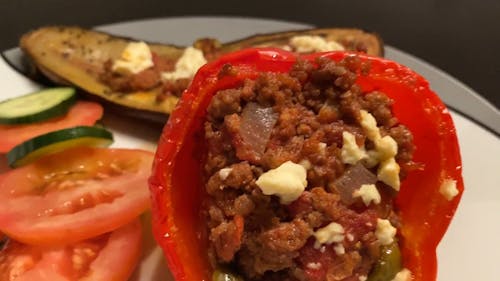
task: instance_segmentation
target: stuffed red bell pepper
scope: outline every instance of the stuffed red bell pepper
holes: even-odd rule
[[[207,280],[305,280],[382,281],[401,280],[430,281],[436,278],[436,248],[448,226],[463,192],[460,155],[455,130],[448,111],[423,78],[406,67],[385,59],[343,52],[333,52],[299,56],[289,52],[270,49],[250,49],[227,55],[201,68],[165,126],[159,143],[150,184],[153,199],[154,231],[176,280],[196,281]]]

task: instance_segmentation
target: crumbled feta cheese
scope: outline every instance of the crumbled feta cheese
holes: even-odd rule
[[[187,47],[184,51],[182,55],[176,63],[174,72],[163,72],[161,75],[163,80],[173,80],[185,78],[190,78],[194,76],[199,68],[207,62],[204,56],[202,51],[193,47]]]
[[[405,268],[404,268],[396,274],[396,276],[391,280],[394,281],[410,281],[412,280],[412,276],[411,271]]]
[[[122,53],[120,58],[114,62],[112,67],[112,71],[118,73],[125,75],[136,74],[144,70],[153,66],[152,55],[150,50],[147,44],[143,42],[130,42],[126,47]]]
[[[367,158],[363,159],[363,164],[368,168],[372,168],[376,166],[379,162],[379,153],[375,150],[369,150],[365,153],[367,153]]]
[[[344,244],[339,243],[337,244],[335,244],[334,249],[335,253],[340,256],[341,255],[345,254],[345,249],[343,245]]]
[[[323,38],[319,36],[295,36],[290,39],[289,44],[291,46],[298,52],[304,53],[315,52],[338,51],[344,50],[344,47],[335,41],[332,40],[328,41]]]
[[[351,234],[350,233],[346,234],[346,236],[347,240],[352,242],[353,240],[354,242],[354,236]]]
[[[366,281],[367,280],[367,276],[363,275],[359,276],[358,280],[359,278],[359,281]]]
[[[311,269],[316,270],[321,268],[321,263],[315,262],[311,262],[306,265],[307,267],[307,268]]]
[[[456,185],[456,181],[451,179],[445,179],[441,185],[439,191],[448,201],[450,201],[456,196],[460,193],[459,192]]]
[[[275,195],[279,197],[282,204],[288,204],[296,200],[302,193],[307,185],[307,173],[305,168],[301,165],[294,163],[291,161],[287,161],[277,168],[269,170],[263,174],[257,179],[256,183],[265,195]]]
[[[381,201],[381,196],[378,190],[374,184],[363,184],[359,189],[354,191],[353,193],[353,197],[355,198],[360,196],[363,202],[366,206],[369,206],[372,201],[375,204],[379,204]]]
[[[304,159],[300,161],[299,164],[305,168],[307,170],[311,169],[312,165],[310,161],[306,159]]]
[[[373,167],[379,163],[380,163],[377,174],[379,180],[394,188],[395,190],[399,191],[400,185],[400,181],[399,177],[400,167],[394,158],[397,154],[398,149],[397,142],[390,136],[381,137],[380,130],[377,126],[376,120],[371,114],[364,110],[360,110],[360,114],[361,118],[360,123],[369,140],[373,141],[375,145],[375,151],[368,151],[365,163],[369,167]]]
[[[377,225],[375,233],[376,236],[381,245],[388,245],[392,243],[396,234],[396,228],[392,226],[389,220],[383,219],[377,219]]]
[[[342,242],[344,239],[344,228],[340,224],[333,222],[324,227],[319,229],[313,233],[313,235],[316,239],[314,247],[318,250],[320,248],[322,244],[329,244]]]
[[[396,162],[394,158],[390,158],[380,163],[377,174],[377,178],[381,181],[385,183],[393,188],[397,191],[399,191],[400,187],[400,181],[399,177],[400,167]]]
[[[327,144],[322,142],[318,143],[318,148],[321,153],[324,154],[326,150]]]
[[[377,139],[374,141],[376,150],[377,150],[379,159],[383,160],[391,158],[396,156],[397,154],[398,149],[397,142],[390,136],[384,136],[383,138]]]
[[[232,170],[232,168],[224,168],[220,170],[219,171],[219,177],[223,180],[227,179],[227,178],[231,172]]]
[[[361,118],[360,123],[365,133],[370,140],[374,141],[381,138],[380,131],[377,125],[375,118],[371,114],[364,110],[360,110],[360,114]]]
[[[356,144],[355,136],[349,132],[345,131],[342,133],[343,139],[343,144],[341,150],[341,156],[343,163],[354,165],[355,164],[362,159],[366,158],[367,156],[366,151],[362,148],[358,147],[357,142]]]

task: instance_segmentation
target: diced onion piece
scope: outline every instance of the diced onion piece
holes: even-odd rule
[[[278,117],[277,113],[275,113],[271,107],[262,107],[255,103],[249,103],[244,108],[241,117],[240,134],[245,144],[249,145],[253,151],[260,155],[264,153],[267,144],[270,138],[273,128],[277,121]]]
[[[348,205],[352,204],[355,200],[353,197],[353,193],[357,190],[363,185],[375,184],[377,181],[377,176],[375,175],[360,163],[352,166],[346,170],[342,176],[337,179],[334,183],[335,188],[336,188],[340,195],[342,202]]]

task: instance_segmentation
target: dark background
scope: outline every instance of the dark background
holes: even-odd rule
[[[263,1],[259,0],[247,1],[203,1],[181,0],[174,1],[134,0],[87,0],[83,1],[61,0],[0,0],[0,50],[16,46],[19,36],[30,29],[49,24],[74,24],[88,27],[121,21],[154,17],[209,15],[224,15],[269,18],[308,23],[320,26],[340,26],[359,27],[379,33],[386,43],[422,58],[447,72],[460,80],[493,103],[496,107],[500,108],[500,0],[494,0],[350,0]]]

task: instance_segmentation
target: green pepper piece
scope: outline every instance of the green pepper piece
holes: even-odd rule
[[[374,268],[368,277],[367,281],[391,281],[395,276],[402,268],[401,253],[397,242],[393,242],[392,244],[385,246],[381,246],[381,255]]]

